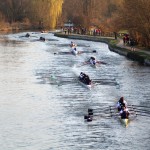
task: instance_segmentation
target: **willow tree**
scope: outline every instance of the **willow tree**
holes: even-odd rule
[[[50,16],[50,26],[53,28],[56,26],[57,22],[58,19],[61,14],[62,10],[62,8],[63,0],[50,0],[50,8],[49,12]]]
[[[60,15],[61,15],[62,9],[63,0],[37,0],[39,1],[35,0],[30,1],[31,5],[30,4],[31,8],[30,10],[31,18],[32,22],[38,22],[44,26],[46,28],[55,28],[57,23],[57,21]]]

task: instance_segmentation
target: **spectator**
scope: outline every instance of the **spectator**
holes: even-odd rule
[[[132,37],[130,40],[130,42],[131,50],[134,51],[135,50],[134,45],[135,47],[135,41]]]
[[[126,37],[124,35],[123,39],[123,43],[125,46],[126,42]]]

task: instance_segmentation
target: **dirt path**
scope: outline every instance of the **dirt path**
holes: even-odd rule
[[[133,51],[130,46],[127,46],[123,44],[123,40],[121,39],[119,39],[119,41],[117,45],[119,47],[127,49]],[[142,50],[135,47],[134,46],[134,51],[144,52],[145,53],[149,55],[150,55],[150,51]]]

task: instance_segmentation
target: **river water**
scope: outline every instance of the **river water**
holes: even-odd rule
[[[11,34],[1,36],[0,48],[0,146],[0,150],[87,150],[145,150],[149,150],[150,136],[150,120],[148,117],[138,116],[129,123],[128,127],[124,127],[117,118],[95,117],[92,122],[88,122],[84,121],[84,116],[87,112],[87,108],[97,108],[101,110],[105,107],[114,105],[116,100],[121,96],[124,96],[128,103],[137,105],[150,106],[150,68],[138,65],[135,61],[128,60],[124,57],[112,52],[108,50],[108,45],[103,43],[80,40],[74,40],[79,51],[89,50],[91,53],[84,53],[77,56],[69,54],[58,54],[58,52],[66,52],[70,51],[69,45],[72,39],[66,39],[55,37],[52,33],[44,34],[31,32],[29,39],[23,36],[27,33],[21,33]],[[90,91],[75,80],[81,71],[87,73],[93,81],[98,82]],[[80,65],[91,56],[95,56],[97,59],[108,63],[105,65],[100,65],[96,68],[86,65]],[[45,37],[47,41],[43,42],[38,40],[40,36]],[[98,53],[92,53],[94,49]]]

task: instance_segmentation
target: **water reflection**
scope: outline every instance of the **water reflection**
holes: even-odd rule
[[[147,67],[140,66],[136,63],[128,60],[124,57],[109,51],[107,44],[80,40],[82,41],[76,40],[75,43],[79,43],[79,50],[87,50],[87,45],[89,50],[95,50],[99,52],[93,55],[99,60],[107,61],[107,65],[102,65],[95,69],[88,65],[78,67],[76,66],[88,58],[92,55],[85,53],[76,57],[72,55],[54,55],[54,52],[60,52],[69,51],[68,43],[69,44],[71,40],[54,37],[52,33],[44,34],[45,39],[54,39],[43,42],[33,40],[37,39],[42,35],[39,33],[35,33],[36,37],[26,38],[19,38],[26,33],[18,33],[16,34],[11,34],[6,36],[6,40],[0,44],[0,79],[0,94],[1,98],[0,105],[0,130],[1,134],[0,141],[1,149],[9,150],[10,149],[46,150],[51,149],[71,150],[84,149],[88,150],[119,149],[124,149],[129,150],[133,149],[140,150],[144,147],[145,150],[149,149],[150,135],[148,134],[150,131],[149,125],[150,121],[144,117],[138,117],[133,120],[127,128],[123,127],[120,123],[117,118],[105,119],[107,118],[97,117],[94,121],[89,123],[84,121],[84,116],[86,113],[88,108],[97,108],[101,110],[106,106],[113,105],[115,104],[116,99],[123,95],[127,100],[129,104],[142,105],[150,106],[150,95],[149,91],[150,87],[149,83],[150,79],[149,75],[150,69]],[[74,80],[81,71],[88,73],[91,78],[98,84],[90,91],[83,87],[75,80]],[[51,76],[60,76],[57,78],[62,83],[59,87],[56,79],[54,84],[51,83],[52,79]]]

